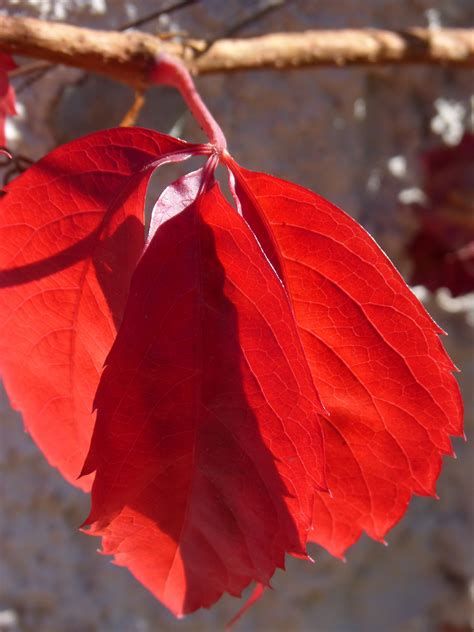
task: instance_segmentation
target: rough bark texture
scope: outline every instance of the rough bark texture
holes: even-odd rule
[[[202,74],[243,70],[301,68],[315,66],[370,66],[388,64],[421,64],[463,67],[474,67],[474,29],[444,29],[414,28],[399,32],[380,29],[352,29],[306,31],[295,33],[277,33],[241,39],[218,39],[211,45],[203,39],[184,39],[181,44],[164,41],[150,34],[134,32],[120,33],[82,28],[60,23],[56,24],[35,19],[0,16],[0,50],[73,66],[105,75],[135,86],[147,85],[150,65],[158,54],[167,53],[182,58],[194,74]]]
[[[200,91],[227,134],[231,152],[243,165],[290,179],[324,194],[363,222],[406,272],[410,265],[401,252],[411,230],[407,211],[400,212],[398,195],[421,185],[419,155],[430,146],[457,142],[469,123],[471,79],[467,71],[429,67],[375,68],[367,69],[308,69],[276,73],[234,73],[198,79]],[[438,487],[440,501],[416,498],[403,522],[389,535],[387,548],[363,538],[349,553],[346,565],[314,548],[315,566],[291,559],[286,573],[277,573],[272,590],[247,615],[238,629],[251,631],[338,632],[467,632],[469,628],[469,583],[472,576],[472,447],[457,441],[457,461],[447,459]],[[44,461],[3,396],[1,410],[0,464],[3,489],[0,535],[0,630],[8,632],[153,632],[157,630],[206,631],[219,629],[239,607],[232,598],[223,599],[215,609],[177,623],[127,572],[94,553],[98,542],[74,531],[87,513],[88,500],[79,492],[68,487]],[[36,158],[59,143],[93,130],[119,124],[134,97],[130,88],[71,69],[55,68],[27,88],[20,88],[30,77],[15,78],[21,101],[20,114],[8,127],[8,136],[15,151]],[[466,27],[474,23],[474,7],[471,0],[436,1],[348,0],[294,0],[238,35],[242,36],[281,31],[373,27],[397,30],[440,20],[443,27]],[[9,14],[65,20],[88,27],[116,29],[126,22],[157,8],[157,0],[126,2],[110,0],[23,0],[6,4]],[[428,297],[428,309],[448,333],[447,348],[460,369],[468,416],[466,434],[472,437],[472,321],[468,319],[466,298],[453,301],[441,293]],[[198,40],[217,37],[254,2],[207,0],[151,25],[149,30],[185,30]],[[157,89],[148,97],[138,122],[195,141],[201,136],[178,96],[171,90]],[[171,166],[155,182],[156,190],[177,173]]]

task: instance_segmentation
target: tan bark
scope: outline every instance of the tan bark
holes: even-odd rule
[[[369,66],[387,64],[425,64],[464,67],[474,67],[474,29],[437,29],[415,28],[400,32],[376,29],[308,31],[295,33],[275,33],[250,38],[217,40],[211,45],[202,40],[186,40],[181,43],[164,40],[146,33],[102,31],[27,18],[0,16],[0,51],[31,57],[81,68],[108,76],[137,87],[147,85],[150,67],[156,55],[163,51],[181,58],[194,74],[202,74],[242,70],[299,68],[314,66]]]

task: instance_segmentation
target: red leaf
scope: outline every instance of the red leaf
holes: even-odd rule
[[[56,466],[69,481],[86,489],[91,486],[89,480],[76,481],[88,450],[93,426],[92,403],[104,360],[111,346],[123,313],[131,275],[144,244],[143,211],[147,181],[157,160],[172,152],[186,152],[191,145],[154,132],[135,128],[100,132],[70,143],[51,153],[7,186],[0,208],[0,367],[12,404],[23,413],[27,428],[52,465]]]
[[[311,538],[339,557],[364,531],[379,540],[402,516],[413,493],[424,495],[434,494],[443,454],[452,454],[449,435],[462,435],[462,406],[458,386],[451,373],[454,367],[437,337],[441,332],[409,289],[388,259],[364,229],[337,207],[312,192],[274,177],[245,170],[230,160],[237,181],[236,188],[245,216],[262,244],[271,244],[266,253],[281,276],[290,297],[301,338],[316,387],[330,415],[323,420],[328,482],[332,495],[317,493],[314,512],[314,531]]]
[[[421,284],[434,291],[442,287],[448,288],[454,297],[474,291],[474,135],[466,133],[460,143],[453,147],[439,147],[426,152],[423,157],[424,169],[424,186],[425,200],[421,203],[412,204],[411,209],[419,222],[419,227],[407,247],[407,252],[411,256],[413,264],[411,279],[413,285]]]
[[[283,567],[286,552],[306,557],[306,542],[311,523],[314,489],[325,487],[322,436],[317,414],[324,413],[312,382],[285,292],[243,219],[229,206],[215,185],[189,206],[161,224],[134,272],[125,317],[106,363],[96,398],[97,420],[85,472],[96,470],[89,520],[94,535],[103,535],[103,552],[113,553],[118,564],[124,565],[178,616],[213,603],[226,591],[236,596],[253,580],[267,585],[276,567]],[[155,212],[167,213],[166,200],[172,200],[177,189],[199,190],[200,172],[178,182],[163,198]]]
[[[290,183],[240,168],[228,154],[225,137],[197,93],[184,66],[165,55],[151,68],[151,79],[178,87],[212,143],[194,146],[147,130],[121,129],[92,135],[55,151],[11,184],[0,206],[0,314],[0,361],[9,393],[48,459],[73,482],[86,452],[94,418],[91,405],[96,386],[97,419],[82,474],[95,474],[89,523],[91,534],[103,536],[103,551],[129,570],[178,616],[215,602],[225,591],[237,596],[253,580],[258,586],[238,616],[260,596],[287,553],[305,558],[308,538],[320,543],[338,556],[365,531],[380,540],[402,515],[413,493],[433,494],[443,454],[452,453],[449,435],[461,435],[462,407],[451,364],[437,336],[441,333],[382,252],[359,225],[327,201]],[[143,249],[143,205],[149,174],[162,162],[183,159],[192,154],[209,156],[205,168],[179,179],[164,192],[154,207],[148,242]],[[219,161],[233,170],[230,182],[238,212],[225,201],[212,177]],[[332,494],[327,494],[325,450]],[[323,408],[318,393],[322,394],[330,415]]]
[[[4,53],[0,52],[0,148],[6,146],[5,131],[6,116],[16,114],[15,101],[15,96],[14,91],[9,82],[8,71],[12,70],[17,67],[11,56]]]

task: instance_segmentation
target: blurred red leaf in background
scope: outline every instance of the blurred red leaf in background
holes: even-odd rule
[[[432,291],[443,287],[448,288],[454,297],[474,291],[474,134],[466,133],[460,143],[452,148],[445,146],[428,151],[423,155],[424,178],[423,189],[426,197],[423,202],[414,203],[410,206],[418,222],[418,228],[407,247],[407,251],[413,263],[413,268],[410,279],[410,285],[423,285]]]

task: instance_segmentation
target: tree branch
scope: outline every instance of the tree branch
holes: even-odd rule
[[[207,42],[200,40],[187,40],[181,43],[166,41],[146,33],[101,31],[28,18],[0,16],[0,51],[16,54],[68,65],[105,75],[136,87],[142,87],[149,84],[149,73],[156,55],[164,52],[181,58],[193,74],[201,74],[244,70],[297,68],[315,66],[369,66],[387,64],[426,64],[470,68],[474,67],[474,29],[437,29],[415,28],[400,32],[376,29],[309,31],[294,33],[277,33],[242,39],[220,39],[207,48]]]

